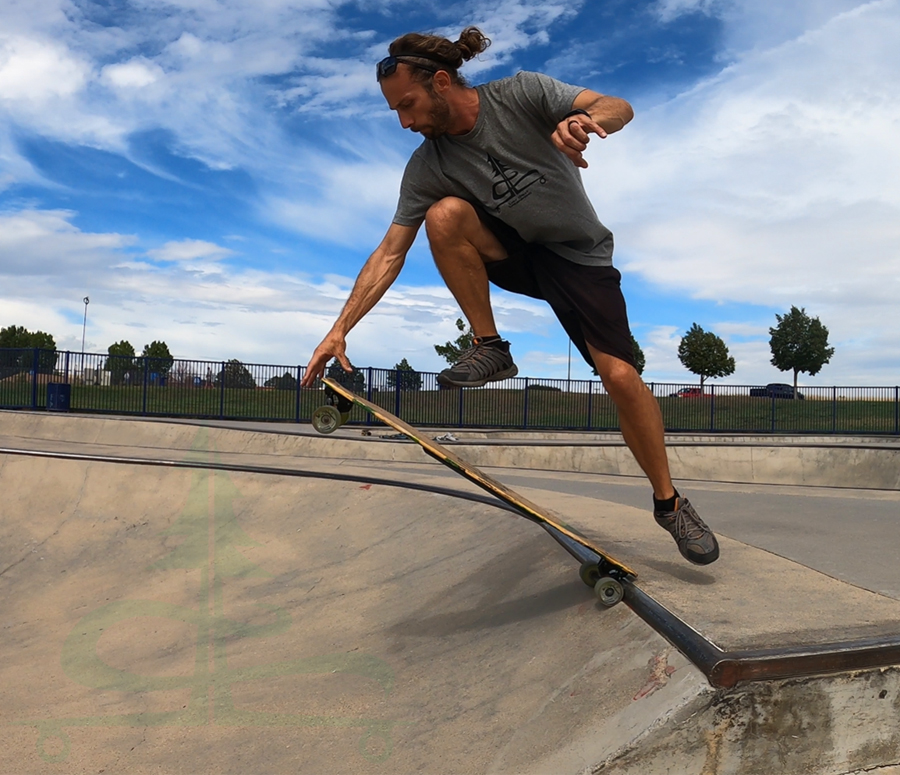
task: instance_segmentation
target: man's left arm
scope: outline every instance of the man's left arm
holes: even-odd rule
[[[559,122],[551,137],[554,145],[578,167],[587,168],[588,164],[583,155],[592,133],[602,138],[623,128],[633,117],[634,113],[629,103],[622,99],[604,95],[585,89],[576,96],[572,106],[573,112]]]

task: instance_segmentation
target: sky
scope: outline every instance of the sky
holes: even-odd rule
[[[632,103],[636,117],[623,131],[590,143],[583,180],[601,220],[613,231],[632,328],[646,356],[646,381],[696,383],[677,358],[678,341],[694,323],[722,337],[737,365],[727,385],[792,381],[770,364],[769,328],[794,305],[826,325],[836,354],[817,376],[801,375],[801,385],[898,385],[900,379],[900,0],[443,0],[97,0],[0,0],[0,326],[19,325],[52,333],[59,349],[81,350],[86,297],[85,351],[105,353],[111,343],[128,339],[138,352],[152,340],[165,340],[175,358],[240,359],[246,363],[304,365],[339,313],[359,270],[390,225],[406,160],[422,139],[401,126],[382,98],[373,70],[392,39],[408,31],[435,32],[455,40],[462,28],[475,23],[493,40],[488,50],[461,70],[473,85],[531,69]],[[460,311],[435,270],[422,230],[394,287],[348,337],[348,355],[355,365],[390,368],[404,358],[417,370],[436,371],[445,365],[432,346],[454,338]],[[494,291],[495,314],[523,376],[585,379],[591,375],[546,306],[535,300]]]

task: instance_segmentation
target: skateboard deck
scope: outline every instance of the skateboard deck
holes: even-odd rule
[[[630,582],[637,576],[636,572],[611,556],[561,519],[557,514],[533,503],[505,485],[476,468],[436,441],[381,407],[354,393],[350,389],[330,378],[324,378],[328,405],[318,408],[312,418],[314,427],[321,433],[330,433],[345,423],[354,404],[360,407],[382,422],[419,444],[427,454],[501,500],[526,518],[538,524],[575,558],[581,562],[580,577],[587,585],[593,587],[601,603],[608,606],[618,603],[624,595],[623,582]]]

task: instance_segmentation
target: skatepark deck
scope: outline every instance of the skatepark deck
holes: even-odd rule
[[[356,770],[368,772],[847,772],[897,763],[900,681],[894,668],[736,686],[718,691],[682,655],[624,606],[603,610],[571,572],[571,560],[536,527],[481,502],[390,486],[396,480],[448,488],[437,464],[407,460],[400,441],[395,462],[346,453],[351,440],[305,439],[303,448],[278,435],[177,424],[0,413],[0,447],[87,455],[156,457],[365,476],[368,483],[0,454],[3,518],[0,522],[0,618],[4,631],[0,664],[0,772],[276,772]],[[556,510],[638,570],[644,591],[726,651],[795,646],[896,633],[900,603],[724,536],[722,561],[705,569],[687,565],[645,511],[603,499],[602,482],[593,498],[546,489],[538,472],[524,495]]]

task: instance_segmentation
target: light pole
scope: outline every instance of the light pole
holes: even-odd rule
[[[84,353],[85,345],[86,323],[88,307],[90,302],[89,297],[85,296],[83,300],[84,306],[83,332],[82,335],[81,362],[81,370],[82,380],[84,380]]]

